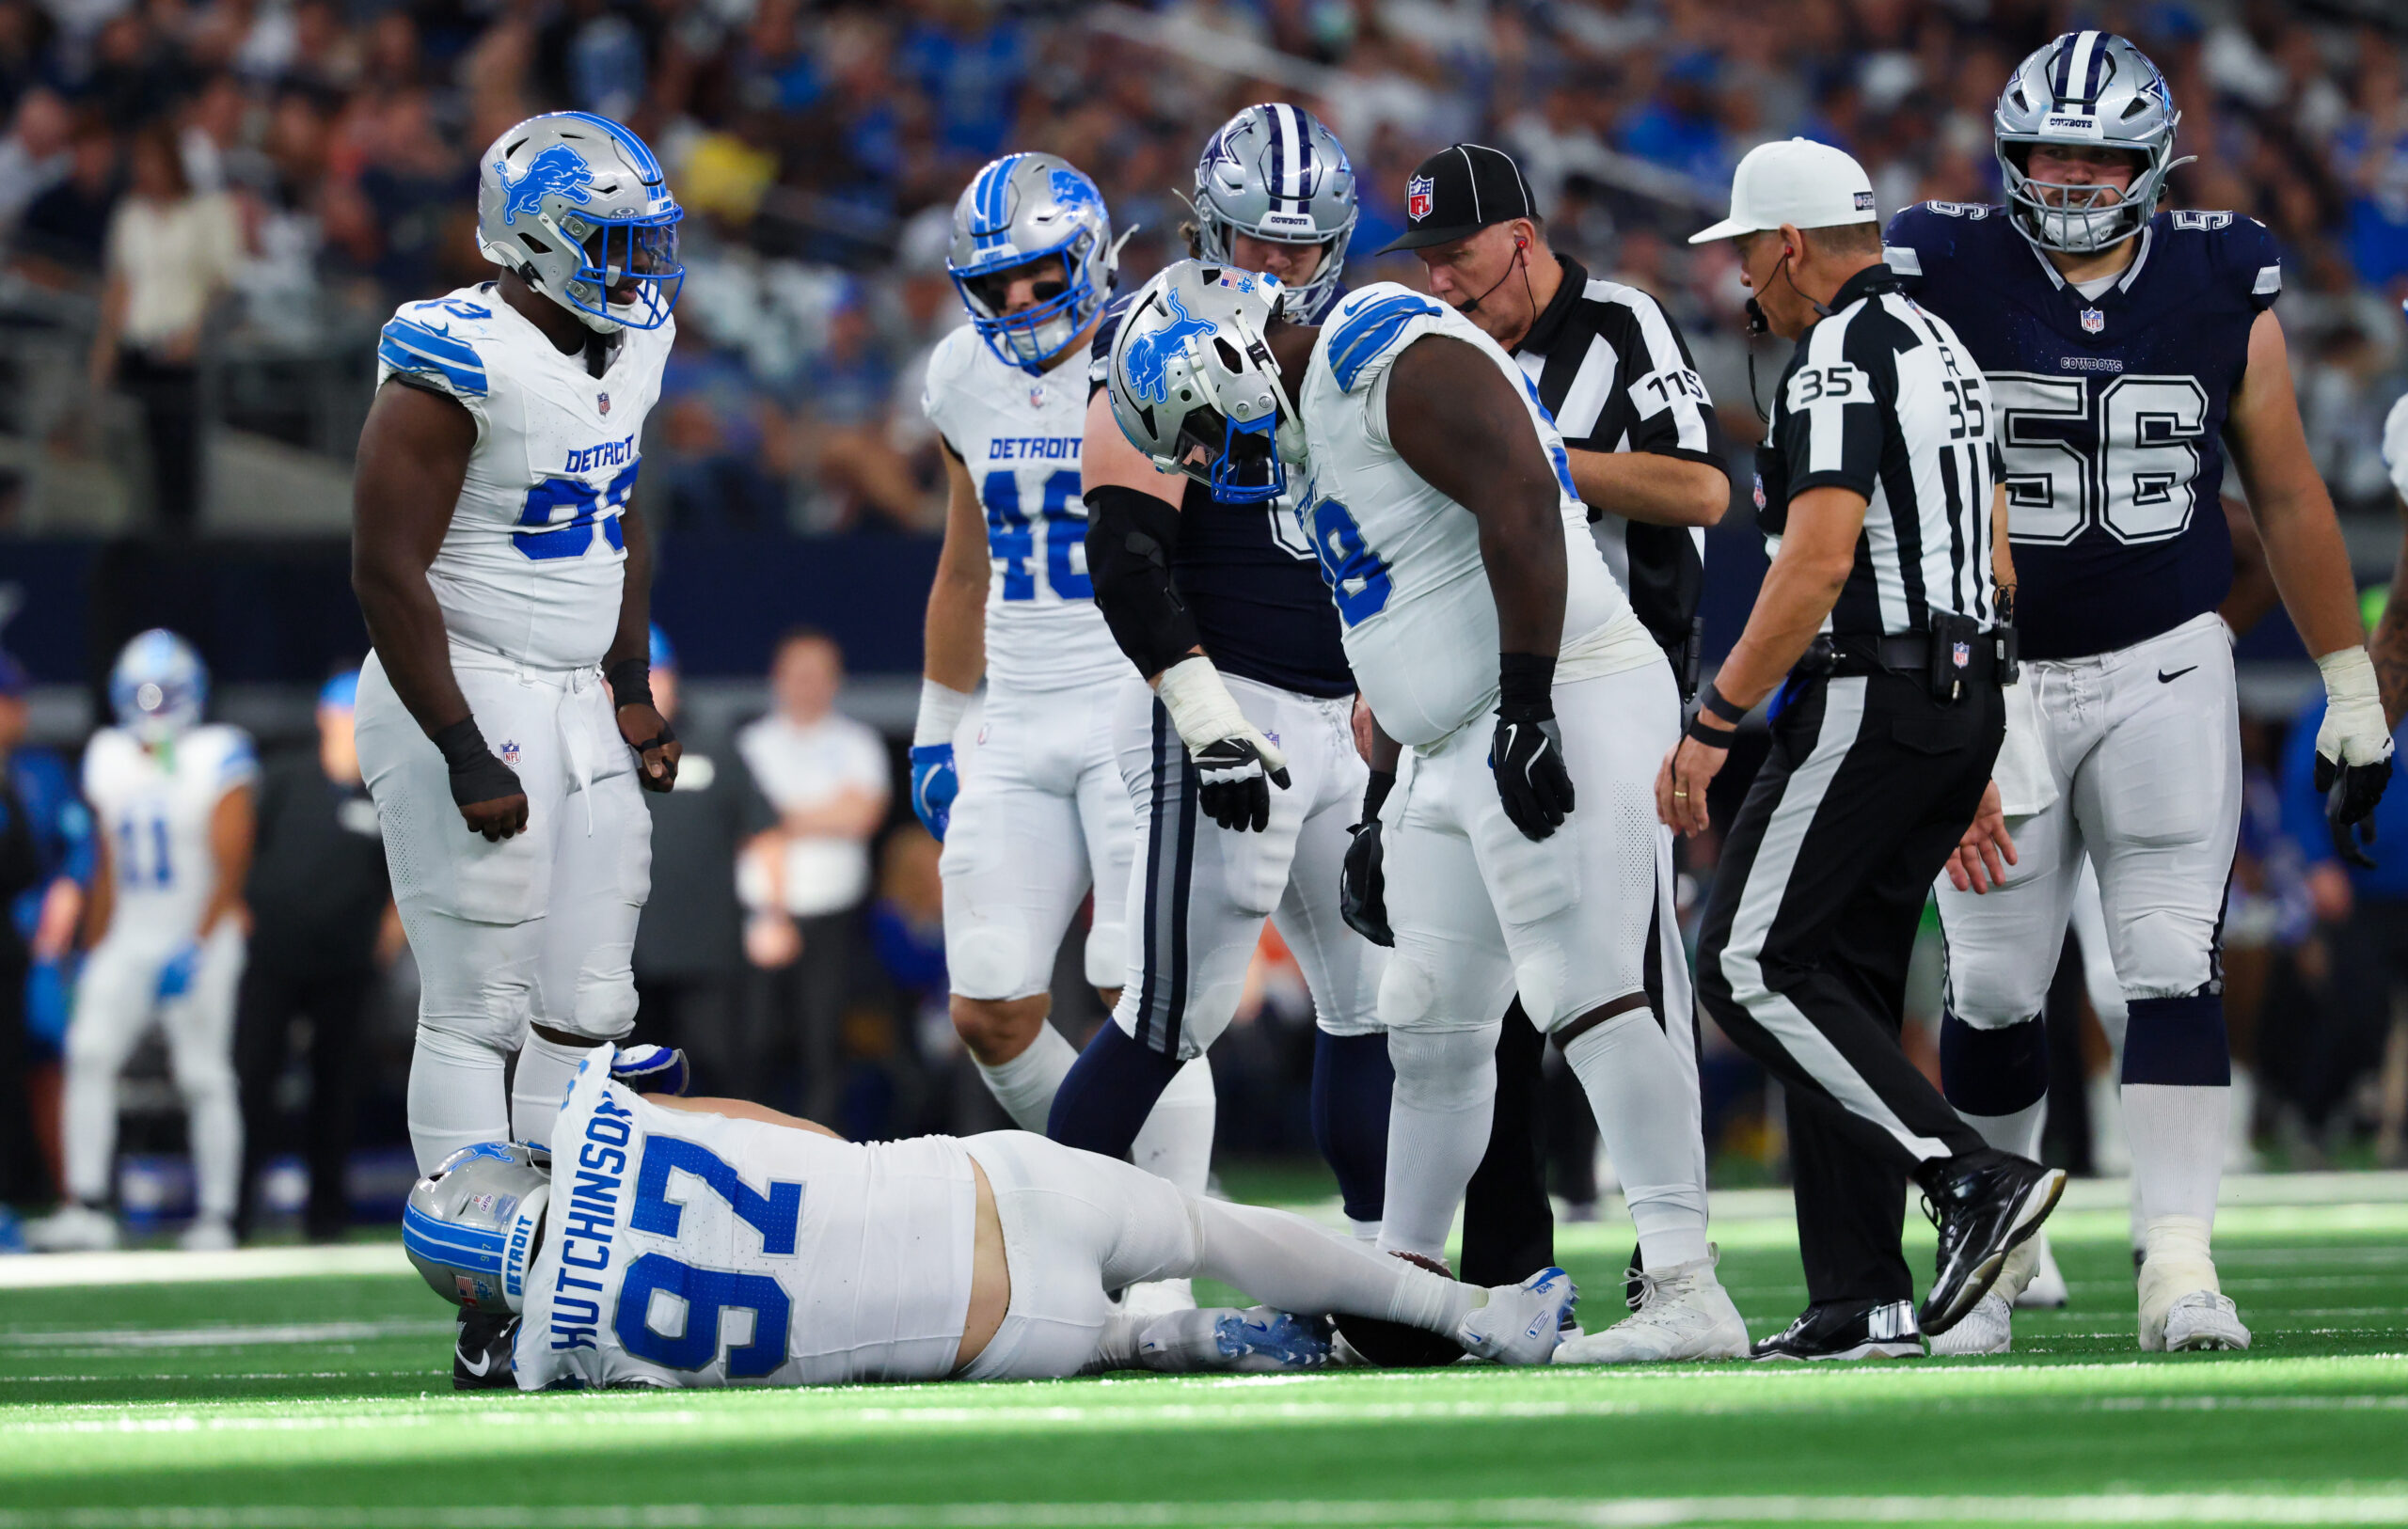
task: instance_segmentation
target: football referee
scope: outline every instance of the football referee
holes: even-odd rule
[[[1756,1346],[1757,1358],[1846,1358],[1922,1352],[1904,1262],[1825,1256],[1866,1247],[1872,1221],[1883,1220],[1894,1249],[1908,1176],[1921,1184],[1940,1221],[1937,1272],[1919,1315],[1923,1332],[1942,1332],[1968,1312],[2055,1204],[2065,1174],[1988,1146],[1907,1057],[1899,1041],[1907,966],[1928,890],[1960,843],[1987,841],[1988,824],[1975,825],[2005,726],[2001,684],[2012,678],[2012,648],[1996,591],[2012,589],[1992,492],[1993,415],[1986,381],[1949,326],[1907,300],[1883,261],[1873,191],[1863,169],[1842,150],[1795,138],[1756,148],[1736,167],[1730,215],[1690,242],[1735,241],[1754,319],[1796,342],[1758,457],[1761,520],[1775,552],[1747,625],[1656,781],[1657,812],[1684,834],[1707,829],[1706,792],[1746,712],[1772,697],[1772,749],[1725,837],[1700,940],[1699,992],[1724,1032],[1787,1084],[1800,1237],[1811,1304],[1791,1329]]]
[[[1509,154],[1480,144],[1454,144],[1424,159],[1408,180],[1407,229],[1379,253],[1408,249],[1426,265],[1431,293],[1464,314],[1516,359],[1564,435],[1573,480],[1588,508],[1593,537],[1640,620],[1664,650],[1685,699],[1694,692],[1701,654],[1704,531],[1721,519],[1733,491],[1710,398],[1677,325],[1649,292],[1591,275],[1581,263],[1552,249],[1525,177]],[[1549,1143],[1570,1155],[1592,1156],[1596,1128],[1578,1088],[1550,1090],[1542,1065],[1546,1040],[1515,1008],[1498,1032],[1497,1091],[1490,1145],[1465,1193],[1463,1275],[1513,1284],[1555,1262],[1545,1170]],[[1694,1064],[1695,1008],[1668,887],[1663,888],[1643,978],[1651,1005]]]

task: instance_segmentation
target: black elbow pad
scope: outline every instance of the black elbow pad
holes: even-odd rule
[[[1095,601],[1122,651],[1147,677],[1161,673],[1200,645],[1196,624],[1171,576],[1170,558],[1180,537],[1180,511],[1151,494],[1119,485],[1103,485],[1084,495],[1088,515],[1085,547]]]

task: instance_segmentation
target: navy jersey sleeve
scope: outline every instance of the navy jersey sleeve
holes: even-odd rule
[[[1871,499],[1878,481],[1888,422],[1896,403],[1896,358],[1876,333],[1884,326],[1869,305],[1861,305],[1814,325],[1782,381],[1773,436],[1786,472],[1788,497],[1822,486],[1839,486]]]
[[[2282,252],[2273,233],[2256,219],[2240,214],[2176,213],[2178,227],[2186,217],[2230,218],[2229,223],[2207,229],[2211,242],[2212,259],[2222,284],[2242,294],[2253,311],[2262,312],[2272,308],[2281,292],[2283,277]]]
[[[1087,377],[1090,400],[1108,382],[1111,348],[1119,328],[1137,294],[1130,293],[1116,298],[1105,307],[1091,345]]]

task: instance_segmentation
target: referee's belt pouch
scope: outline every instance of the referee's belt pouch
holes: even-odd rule
[[[1967,683],[1986,678],[1995,682],[1999,668],[1995,645],[1977,621],[1961,615],[1935,612],[1930,616],[1927,638],[1926,670],[1931,696],[1944,705],[1959,700]]]

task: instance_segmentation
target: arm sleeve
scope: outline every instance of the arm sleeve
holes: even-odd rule
[[[1788,473],[1787,495],[1791,497],[1816,487],[1839,486],[1871,498],[1878,479],[1886,426],[1896,398],[1895,358],[1866,337],[1861,321],[1869,310],[1861,306],[1851,314],[1817,323],[1783,381],[1776,440]]]

